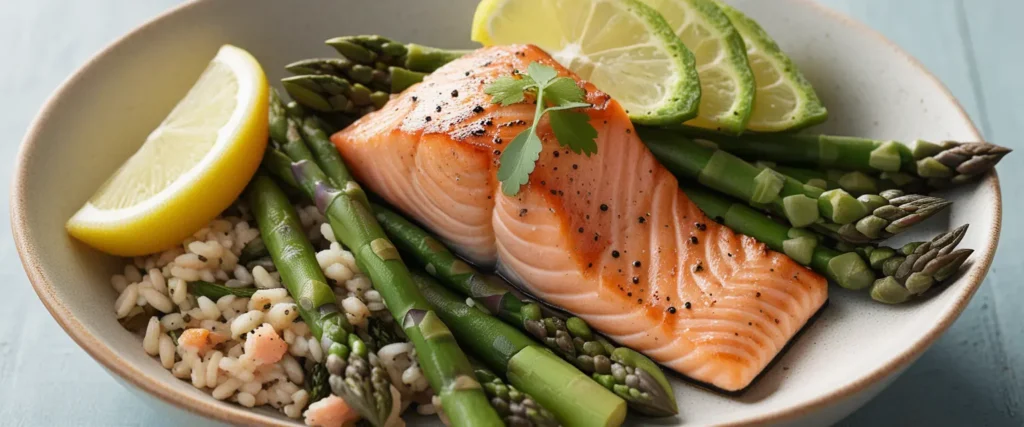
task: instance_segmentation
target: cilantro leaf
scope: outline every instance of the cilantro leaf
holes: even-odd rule
[[[537,84],[528,75],[518,79],[511,76],[501,76],[485,88],[485,93],[492,95],[492,103],[499,103],[505,106],[518,103],[523,102],[525,98],[524,94],[530,87]]]
[[[585,154],[589,156],[597,152],[597,146],[595,140],[598,134],[595,128],[589,124],[590,118],[586,113],[564,109],[548,109],[548,114],[550,126],[560,145],[567,147],[577,154]]]
[[[545,86],[545,98],[555,105],[561,105],[569,103],[582,103],[585,99],[585,94],[584,90],[578,87],[576,82],[572,79],[567,77],[558,77]]]
[[[520,187],[528,182],[529,176],[533,171],[542,148],[542,143],[532,127],[519,133],[507,147],[500,157],[500,164],[496,175],[502,184],[502,192],[509,196],[515,196],[519,191]]]
[[[484,91],[492,97],[491,102],[505,106],[526,101],[526,93],[535,90],[537,99],[532,125],[518,134],[500,156],[497,177],[501,183],[502,193],[514,197],[526,183],[534,170],[542,148],[542,142],[536,132],[537,126],[544,114],[548,114],[550,126],[560,145],[568,147],[576,153],[590,155],[597,152],[596,138],[598,133],[590,124],[590,118],[586,113],[569,110],[591,107],[585,100],[585,93],[572,78],[559,76],[554,68],[533,61],[528,67],[528,72],[517,79],[513,76],[503,76],[491,83]]]
[[[547,86],[551,80],[558,76],[554,68],[542,64],[537,62],[531,62],[528,66],[528,74],[537,85],[542,88]]]

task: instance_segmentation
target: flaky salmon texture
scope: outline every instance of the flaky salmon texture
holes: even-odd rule
[[[579,316],[606,335],[691,378],[731,392],[745,388],[827,301],[827,280],[751,238],[739,235],[706,217],[679,189],[677,179],[659,164],[637,136],[626,113],[618,103],[561,66],[538,47],[519,45],[484,48],[446,65],[378,110],[331,137],[359,181],[448,242],[461,255],[480,265],[491,266],[535,296]],[[500,153],[515,136],[531,125],[536,105],[529,102],[507,106],[494,105],[484,90],[496,78],[524,69],[534,61],[554,67],[560,75],[576,79],[593,107],[584,110],[598,133],[597,154],[588,157],[560,147],[546,123],[537,128],[544,147],[530,180],[515,197],[502,194],[496,175]]]

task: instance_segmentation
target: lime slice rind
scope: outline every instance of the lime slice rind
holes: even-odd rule
[[[732,133],[739,133],[743,131],[752,111],[755,89],[754,76],[747,63],[746,48],[740,35],[733,27],[727,16],[710,0],[642,0],[659,12],[677,35],[694,55],[701,86],[701,97],[698,116],[685,124]]]
[[[736,9],[719,0],[712,0],[728,18],[742,37],[747,49],[748,62],[753,72],[757,86],[753,110],[746,126],[747,130],[758,132],[778,132],[799,130],[823,122],[827,119],[827,111],[809,82],[790,59],[759,24]],[[780,113],[777,107],[787,103],[793,106]]]

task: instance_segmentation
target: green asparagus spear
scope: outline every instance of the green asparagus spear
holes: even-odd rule
[[[504,282],[497,278],[487,277],[457,257],[429,233],[383,205],[373,204],[373,209],[380,224],[402,253],[418,262],[429,274],[454,291],[472,298],[489,312],[528,333],[584,372],[591,375],[627,401],[631,409],[652,416],[670,416],[678,413],[673,391],[660,368],[644,356],[637,354],[637,359],[647,360],[648,364],[634,363],[634,359],[612,361],[623,368],[647,370],[646,374],[657,381],[644,383],[645,389],[628,386],[623,379],[601,374],[595,371],[594,357],[599,355],[608,356],[615,353],[616,347],[603,338],[593,334],[585,321],[576,317],[565,320],[552,316],[545,316],[537,303],[520,300]]]
[[[323,74],[317,75],[300,75],[282,79],[282,84],[291,97],[312,109],[322,112],[334,112],[352,115],[362,115],[380,108],[389,100],[390,95],[386,92],[372,90],[360,83],[352,83],[338,76]]]
[[[399,67],[410,71],[428,73],[433,71],[441,66],[470,52],[470,50],[450,50],[434,48],[415,44],[404,44],[376,35],[352,36],[338,37],[327,40],[326,44],[332,47],[340,54],[352,62],[376,67],[387,66]]]
[[[857,198],[840,189],[824,191],[817,187],[806,185],[795,179],[768,168],[754,166],[722,150],[701,144],[670,131],[642,127],[639,131],[642,140],[665,166],[679,177],[696,180],[709,187],[746,201],[753,206],[770,211],[785,218],[796,228],[812,226],[819,231],[850,242],[863,243],[885,238],[899,233],[948,206],[950,202],[935,197],[903,194],[897,191]]]
[[[856,253],[844,253],[819,244],[819,237],[808,231],[783,225],[752,208],[697,185],[685,185],[683,190],[689,198],[693,202],[708,216],[724,224],[734,231],[756,238],[772,249],[786,254],[799,263],[807,266],[843,287],[850,289],[865,289],[874,282],[876,276],[867,263]]]
[[[327,283],[316,259],[314,249],[306,238],[296,213],[285,195],[270,178],[258,173],[250,183],[247,193],[251,208],[265,243],[278,268],[283,283],[297,303],[300,315],[328,354],[326,365],[329,375],[329,383],[334,392],[355,408],[364,419],[376,426],[383,426],[392,414],[392,398],[391,385],[386,371],[369,357],[365,347],[337,306],[335,295]]]
[[[874,173],[884,172],[891,173],[902,172],[924,180],[930,188],[943,188],[969,181],[982,175],[993,168],[1004,156],[1013,150],[985,142],[963,142],[947,141],[936,143],[918,140],[909,144],[844,136],[792,134],[771,134],[745,135],[737,137],[707,130],[687,127],[680,130],[680,134],[712,141],[721,149],[742,157],[774,161],[779,163]]]
[[[362,270],[366,272],[394,318],[401,322],[404,332],[416,348],[419,361],[430,384],[441,400],[446,415],[455,426],[480,426],[501,425],[501,420],[491,406],[480,384],[476,381],[468,360],[459,348],[447,327],[437,316],[417,289],[396,250],[374,219],[364,193],[341,163],[334,170],[337,175],[329,178],[314,161],[314,155],[298,133],[297,124],[294,132],[287,132],[284,140],[275,141],[283,151],[278,156],[288,156],[293,161],[290,174],[309,199],[315,201],[318,208],[327,218],[339,242],[350,248]],[[274,174],[289,174],[277,164],[265,164]],[[285,109],[270,108],[272,115]],[[365,354],[366,346],[360,341],[360,348]],[[286,122],[295,123],[295,118],[288,118]],[[281,118],[271,118],[272,123]]]
[[[438,315],[449,325],[461,344],[468,348],[493,370],[504,374],[512,385],[534,397],[538,402],[553,413],[561,423],[567,426],[617,426],[623,422],[627,407],[624,401],[513,327],[482,311],[466,304],[464,300],[439,285],[427,276],[415,274],[414,279],[422,294],[437,311]],[[603,373],[611,375],[611,358],[601,355],[595,362]],[[631,382],[653,381],[641,371],[634,371]]]
[[[477,380],[482,384],[487,395],[507,426],[538,427],[555,427],[560,425],[555,417],[551,412],[544,408],[530,395],[519,390],[514,386],[506,383],[498,376],[477,361],[472,361]]]
[[[936,284],[941,282],[956,273],[974,251],[970,249],[955,249],[966,233],[968,225],[966,224],[951,231],[939,235],[929,241],[909,243],[897,249],[886,247],[862,246],[853,249],[861,254],[882,277],[873,284],[871,291],[872,298],[880,302],[892,304],[902,303],[912,297],[921,295]]]
[[[290,72],[296,75],[331,75],[348,81],[352,84],[361,84],[377,91],[392,93],[399,93],[412,85],[421,81],[428,74],[394,66],[371,66],[355,63],[345,58],[313,58],[295,62],[284,67]]]
[[[875,194],[885,190],[898,189],[908,193],[921,193],[929,190],[926,180],[901,172],[884,172],[872,174],[860,171],[845,171],[837,169],[813,169],[796,166],[776,165],[771,168],[779,172],[792,177],[804,183],[826,189],[842,189],[854,195]]]

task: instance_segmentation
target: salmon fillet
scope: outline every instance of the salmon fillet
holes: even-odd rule
[[[492,266],[535,296],[579,316],[606,335],[691,378],[731,392],[745,388],[827,301],[827,280],[749,237],[740,235],[706,217],[679,189],[676,178],[659,164],[637,136],[622,106],[560,65],[537,47],[519,45],[485,48],[449,64],[389,102],[382,110],[366,116],[331,138],[361,183],[441,237],[456,251],[476,264]],[[531,124],[535,106],[528,102],[504,107],[492,103],[483,88],[498,77],[522,70],[535,61],[554,67],[562,75],[577,79],[593,107],[585,110],[598,133],[598,153],[587,158],[560,147],[545,122],[537,129],[544,148],[528,184],[513,198],[503,195],[496,177],[499,155],[507,143]]]

